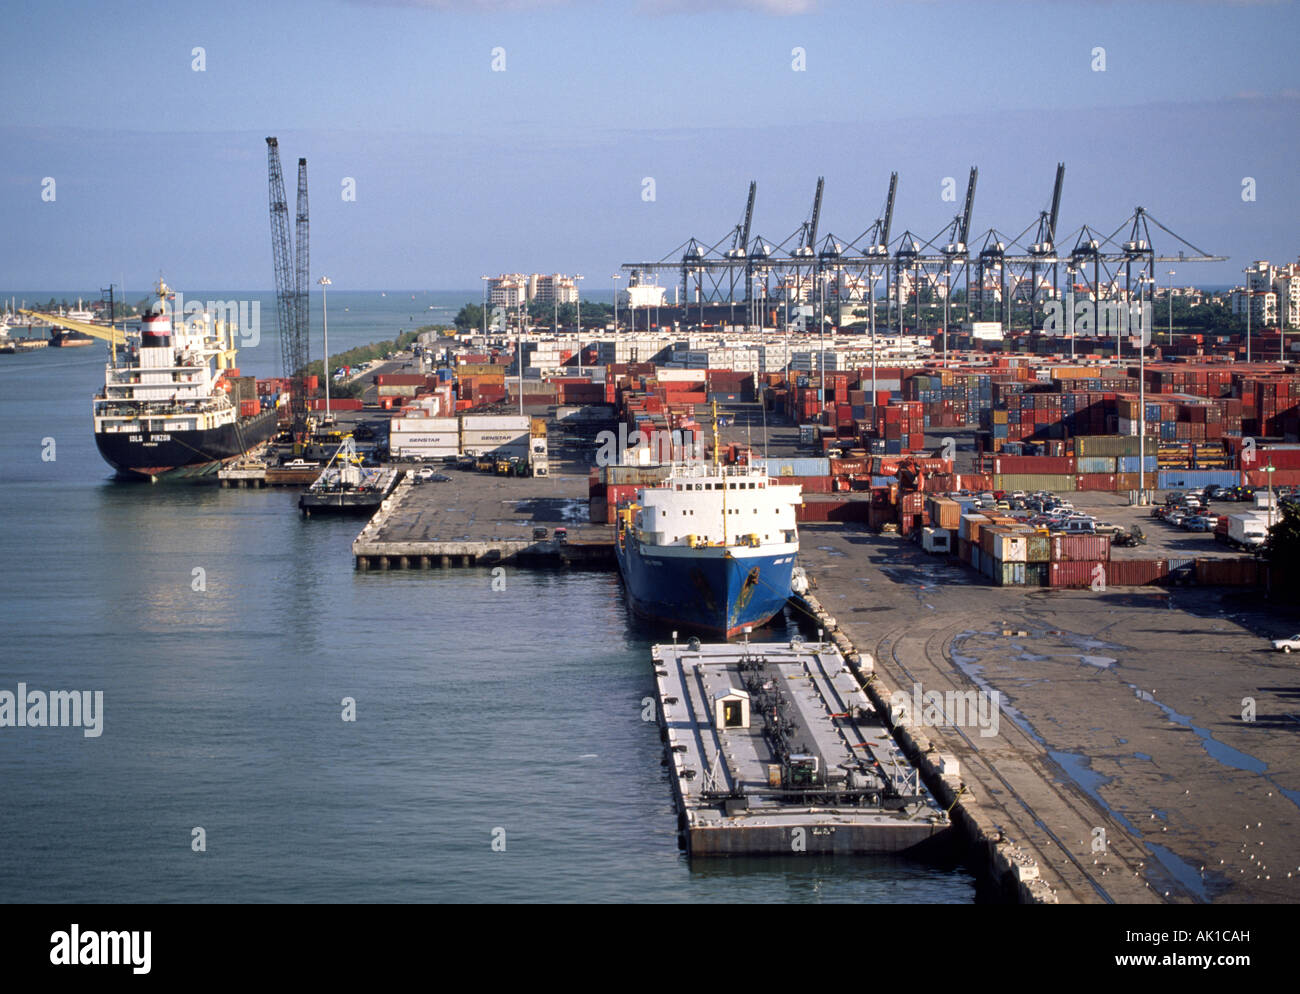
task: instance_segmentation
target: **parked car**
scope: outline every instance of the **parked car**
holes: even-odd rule
[[[1197,532],[1207,532],[1213,530],[1214,524],[1214,519],[1199,515],[1183,519],[1182,526],[1185,530]]]
[[[1295,650],[1300,650],[1300,634],[1296,634],[1289,637],[1275,640],[1273,640],[1272,645],[1275,651],[1281,651],[1289,653]]]

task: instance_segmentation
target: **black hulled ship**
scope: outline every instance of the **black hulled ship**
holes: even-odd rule
[[[170,291],[160,280],[155,299],[143,316],[138,340],[129,335],[122,356],[116,352],[106,368],[104,389],[95,397],[93,411],[96,444],[103,458],[122,476],[154,480],[207,476],[276,434],[277,411],[261,410],[255,398],[242,409],[233,396],[237,381],[231,376],[235,351],[227,336],[232,332],[218,324],[210,325],[203,314],[173,324],[167,303]]]

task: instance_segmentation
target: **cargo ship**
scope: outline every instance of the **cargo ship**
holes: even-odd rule
[[[791,593],[792,574],[799,546],[795,509],[801,502],[801,486],[772,483],[764,469],[689,463],[675,466],[662,484],[638,491],[636,501],[618,509],[616,556],[633,613],[656,623],[729,638],[766,623],[781,611]]]
[[[50,343],[53,347],[63,348],[88,346],[94,344],[95,339],[91,336],[79,331],[62,329],[55,329],[51,336]]]
[[[208,476],[274,436],[278,427],[276,409],[261,410],[256,397],[237,400],[233,346],[222,340],[227,333],[219,324],[211,328],[201,315],[173,329],[167,302],[170,291],[160,280],[153,301],[142,316],[139,337],[127,336],[123,356],[115,347],[112,361],[106,365],[104,388],[93,398],[94,439],[103,458],[123,477],[157,480]]]

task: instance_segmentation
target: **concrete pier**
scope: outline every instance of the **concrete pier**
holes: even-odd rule
[[[588,522],[586,477],[556,475],[542,478],[515,478],[449,469],[450,481],[415,484],[408,476],[383,503],[355,540],[352,549],[356,569],[437,569],[498,566],[502,564],[603,569],[615,568],[612,527]],[[555,527],[567,528],[567,541],[555,539]],[[545,529],[545,539],[533,537],[536,529]]]

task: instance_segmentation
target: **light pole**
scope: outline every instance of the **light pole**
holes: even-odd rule
[[[1172,279],[1176,272],[1171,270],[1166,273],[1170,277],[1169,284],[1168,317],[1168,339],[1167,344],[1172,350],[1172,306],[1173,296]]]
[[[950,309],[951,271],[950,266],[945,268],[944,318],[943,341],[943,368],[946,369],[948,362],[948,332]]]
[[[524,410],[524,403],[523,399],[524,391],[524,359],[522,351],[522,339],[524,332],[524,326],[523,313],[521,309],[521,315],[517,340],[516,355],[518,367],[519,412],[522,417]]]
[[[576,312],[578,364],[579,375],[582,375],[582,344],[581,321],[580,298],[580,289],[578,286],[578,281],[584,280],[584,276],[577,273],[574,277]]]
[[[1265,469],[1268,481],[1269,507],[1268,526],[1270,531],[1274,524],[1274,504],[1273,475],[1275,468],[1270,455],[1269,465]]]
[[[1071,348],[1071,360],[1075,360],[1075,332],[1074,309],[1074,278],[1077,271],[1073,265],[1067,265],[1067,276],[1069,280],[1069,287],[1066,297],[1067,318],[1066,325],[1069,333]]]
[[[825,369],[825,342],[824,309],[825,274],[820,272],[818,283],[819,337],[820,354],[819,359],[819,368],[821,392],[823,410],[828,402]]]
[[[483,329],[483,347],[486,348],[487,340],[487,292],[489,276],[485,275],[480,277],[483,282],[483,302],[482,307]]]
[[[617,281],[614,285],[613,306],[613,316],[614,331],[617,336],[618,330],[618,288]],[[612,279],[616,281],[620,279],[622,274],[617,273],[612,275]]]
[[[1154,285],[1154,276],[1140,275],[1139,280],[1139,334],[1138,338],[1139,354],[1139,407],[1140,413],[1139,426],[1139,473],[1138,506],[1146,506],[1145,471],[1145,389],[1144,362],[1147,330],[1143,302],[1143,288],[1149,282]]]
[[[877,363],[876,340],[875,311],[875,288],[876,277],[872,269],[868,266],[868,276],[870,300],[869,305],[869,314],[870,336],[872,368],[872,384],[871,405],[873,409],[873,424],[874,422],[874,409],[876,404],[877,382]]]
[[[324,355],[323,370],[325,382],[325,422],[329,423],[331,413],[330,396],[330,384],[331,376],[328,343],[327,302],[327,286],[332,285],[329,277],[323,276],[317,282],[322,288],[323,323],[324,337]]]
[[[1250,278],[1250,270],[1248,266],[1247,268],[1243,270],[1246,276],[1245,288],[1246,292],[1246,361],[1248,364],[1251,360],[1251,312],[1252,290]]]

